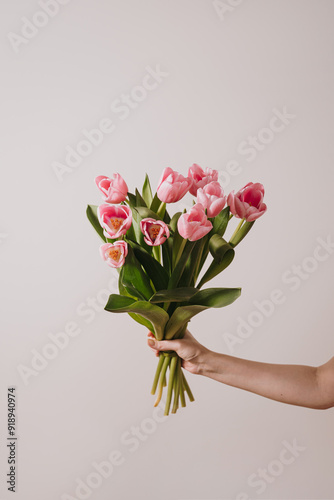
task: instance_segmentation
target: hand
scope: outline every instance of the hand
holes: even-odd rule
[[[156,356],[159,356],[159,351],[175,351],[182,360],[182,367],[191,373],[196,374],[200,374],[206,359],[209,355],[210,351],[198,342],[187,329],[184,338],[173,340],[157,341],[151,332],[148,333],[148,344],[156,354]]]

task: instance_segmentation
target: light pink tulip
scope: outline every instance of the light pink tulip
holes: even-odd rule
[[[197,192],[197,202],[202,204],[207,210],[207,216],[212,218],[219,214],[224,207],[226,203],[227,198],[224,194],[223,188],[221,186],[218,181],[213,181],[208,184],[202,188],[199,188]]]
[[[195,241],[201,238],[211,231],[212,227],[212,223],[207,219],[203,205],[197,202],[187,213],[181,215],[178,220],[178,224],[177,225],[179,234],[184,238],[191,241]]]
[[[157,188],[157,195],[159,199],[163,202],[168,203],[173,203],[179,201],[188,191],[193,181],[168,167],[164,169]]]
[[[99,176],[94,179],[98,187],[103,194],[105,202],[110,203],[117,204],[125,200],[127,196],[128,187],[124,180],[119,173],[114,174],[112,179],[105,176]]]
[[[235,194],[233,190],[228,196],[227,202],[230,207],[231,213],[238,218],[244,219],[249,222],[255,220],[265,213],[267,207],[265,203],[263,203],[264,192],[264,188],[262,184],[249,182]]]
[[[144,239],[146,243],[150,246],[157,246],[163,244],[170,235],[168,226],[164,222],[160,220],[156,220],[152,218],[146,218],[141,220],[140,225],[141,230],[144,235]]]
[[[218,181],[218,172],[219,171],[207,168],[205,171],[198,165],[194,164],[188,169],[188,178],[192,179],[192,184],[189,191],[193,196],[197,196],[197,190],[203,187],[213,181]]]
[[[99,206],[97,211],[98,217],[100,224],[104,230],[104,235],[108,238],[112,239],[116,239],[125,234],[130,227],[132,222],[132,214],[130,208],[124,205],[114,205],[104,204]]]
[[[121,240],[114,243],[115,244],[107,243],[100,246],[100,253],[103,260],[106,261],[109,266],[115,268],[119,268],[123,266],[128,252],[128,247],[126,242]]]

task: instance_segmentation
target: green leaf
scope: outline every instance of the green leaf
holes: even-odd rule
[[[123,266],[121,270],[120,278],[123,285],[128,291],[130,295],[143,299],[149,300],[152,295],[153,295],[154,291],[151,286],[149,278],[136,258],[134,254],[130,244],[128,247],[128,254],[125,260],[125,264]]]
[[[133,217],[132,219],[132,223],[130,227],[126,233],[126,238],[129,240],[136,242],[137,240],[136,232],[135,231],[135,227],[133,221]]]
[[[106,239],[103,234],[103,229],[100,224],[98,219],[97,212],[98,206],[92,205],[88,205],[86,211],[87,216],[90,222],[98,234],[105,243]]]
[[[230,265],[234,258],[235,252],[231,247],[230,249],[226,248],[226,252],[223,255],[219,260],[214,259],[197,286],[197,288],[201,288],[205,283],[212,279],[220,273]]]
[[[181,245],[182,244],[184,244],[184,238],[179,234],[178,229],[176,224],[175,228],[174,233],[172,237],[172,269],[174,269]]]
[[[132,226],[127,234],[127,238],[138,243],[142,246],[148,251],[151,252],[151,249],[145,244],[144,237],[140,229],[140,222],[142,218],[136,209],[136,196],[128,192],[129,204],[132,214]]]
[[[166,203],[163,211],[163,212],[158,211],[158,215],[162,215],[162,220],[167,224],[169,224],[171,220],[171,219],[167,210],[166,209]]]
[[[151,303],[170,302],[181,302],[188,301],[192,296],[198,292],[198,289],[193,287],[181,287],[176,289],[166,290],[161,290],[157,292],[151,297],[150,301]]]
[[[196,293],[189,299],[189,305],[178,307],[172,315],[165,328],[165,339],[169,339],[176,338],[180,332],[182,330],[192,317],[207,309],[212,307],[217,308],[224,307],[232,303],[241,295],[241,288],[210,288]]]
[[[189,304],[200,305],[207,307],[220,308],[229,305],[235,301],[241,294],[241,288],[224,288],[218,287],[216,288],[210,288],[198,291],[195,295],[193,295],[189,301]]]
[[[116,294],[111,294],[105,308],[105,310],[115,313],[134,313],[139,315],[148,320],[153,327],[152,330],[158,340],[162,340],[164,335],[164,329],[169,317],[165,310],[147,301],[136,301],[128,297],[124,297]]]
[[[162,203],[160,199],[158,197],[156,192],[155,195],[149,208],[154,212],[156,213],[158,211],[161,204]]]
[[[148,218],[152,218],[156,220],[161,220],[157,214],[151,210],[149,208],[140,206],[133,207],[138,213],[141,219]]]
[[[132,209],[136,206],[136,196],[133,194],[129,192],[128,191],[127,197],[128,195],[129,204]]]
[[[231,249],[232,249],[232,246],[225,240],[220,236],[217,233],[210,238],[209,243],[209,249],[213,257],[217,260],[221,260],[226,252]]]
[[[248,222],[246,221],[242,226],[235,236],[231,238],[230,243],[231,246],[234,247],[239,244],[248,233],[254,225],[255,221]]]
[[[161,264],[141,246],[128,240],[128,243],[133,249],[136,258],[144,268],[147,274],[151,280],[156,290],[165,289],[168,285],[169,276],[167,272]]]
[[[184,249],[181,256],[174,269],[169,280],[168,289],[172,289],[176,288],[180,280],[185,267],[188,260],[194,247],[196,242],[187,241]],[[173,256],[174,254],[174,244],[173,246]],[[174,236],[175,239],[176,232]]]
[[[218,234],[219,236],[223,236],[226,230],[229,220],[230,211],[229,207],[227,207],[221,211],[213,220],[213,225],[212,234]]]
[[[137,188],[136,188],[135,192],[136,198],[136,206],[141,206],[146,207],[146,203],[142,196],[141,195]]]
[[[171,271],[171,265],[172,247],[172,243],[171,238],[168,238],[166,242],[162,244],[162,250],[163,266],[169,278]],[[167,285],[168,287],[168,281],[167,283],[166,287]]]
[[[175,232],[177,228],[177,224],[178,220],[182,213],[183,212],[178,212],[174,214],[170,222],[170,227],[173,232]]]
[[[191,253],[190,257],[187,262],[185,269],[181,278],[179,282],[179,286],[189,287],[190,286],[194,286],[198,275],[201,269],[200,264],[201,266],[201,259],[204,247],[208,238],[209,237],[205,236],[204,237],[196,241],[194,248]]]
[[[154,332],[154,328],[152,324],[152,323],[142,316],[136,313],[128,313],[131,318],[138,323],[146,327],[149,331]]]
[[[148,208],[151,205],[153,198],[150,183],[148,175],[146,173],[142,191],[142,196]]]

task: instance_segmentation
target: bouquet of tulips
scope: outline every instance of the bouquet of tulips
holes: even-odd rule
[[[129,192],[126,183],[118,172],[111,178],[100,176],[94,179],[104,198],[104,203],[99,206],[88,205],[87,217],[103,241],[100,250],[101,258],[119,273],[119,294],[111,294],[104,309],[114,313],[127,313],[137,322],[151,331],[157,340],[182,338],[192,317],[207,309],[227,306],[236,300],[242,292],[240,288],[203,288],[201,287],[229,266],[234,258],[235,248],[252,228],[254,221],[266,211],[266,206],[263,202],[264,188],[260,183],[249,183],[236,193],[232,191],[227,197],[218,181],[218,170],[204,169],[195,164],[189,169],[187,178],[170,168],[164,169],[155,194],[153,195],[147,174],[141,192],[136,189],[134,194]],[[176,412],[180,404],[186,407],[185,392],[190,401],[194,400],[193,396],[181,367],[181,360],[175,352],[160,352],[151,394],[157,393],[155,407],[160,402],[164,387],[167,387],[165,415]],[[166,205],[179,202],[188,191],[194,197],[193,206],[187,211],[170,214]],[[229,222],[233,216],[240,220],[229,241],[223,238]],[[202,270],[209,257],[211,261],[201,275]]]

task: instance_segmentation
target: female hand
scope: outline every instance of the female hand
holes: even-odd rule
[[[187,329],[185,335],[182,339],[171,340],[157,341],[151,332],[148,333],[148,344],[158,357],[160,351],[175,351],[182,360],[182,367],[191,373],[196,374],[200,374],[204,365],[206,359],[209,355],[210,351],[198,342],[191,334]]]

